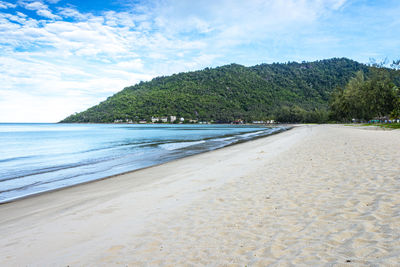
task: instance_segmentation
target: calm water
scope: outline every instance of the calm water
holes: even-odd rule
[[[117,174],[142,168],[199,153],[223,147],[237,142],[244,141],[283,130],[283,128],[267,128],[247,126],[215,125],[130,125],[118,124],[114,125],[96,124],[0,124],[0,203],[16,198],[98,179]]]

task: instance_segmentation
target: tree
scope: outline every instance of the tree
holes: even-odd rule
[[[351,78],[347,84],[344,89],[338,88],[333,92],[331,103],[331,109],[335,119],[349,121],[354,118],[361,119],[365,119],[369,116],[367,110],[367,106],[364,89],[365,81],[364,73],[360,71],[356,73],[355,77]]]
[[[273,116],[278,108],[284,106],[292,107],[296,106],[304,111],[293,110],[291,120],[300,119],[310,121],[312,116],[305,118],[304,114],[316,110],[327,110],[330,93],[336,86],[343,87],[356,71],[369,69],[366,65],[344,58],[336,58],[332,59],[301,63],[292,62],[284,64],[263,64],[251,67],[247,67],[235,64],[198,71],[176,74],[169,76],[160,77],[128,87],[88,110],[70,116],[62,122],[111,122],[115,120],[128,118],[136,121],[154,116],[163,116],[170,115],[182,117],[186,119],[199,119],[209,121],[230,122],[237,119],[241,119],[246,121],[261,120]]]
[[[385,69],[381,68],[371,68],[371,77],[365,83],[363,87],[362,97],[366,102],[365,104],[367,109],[366,112],[370,117],[376,116],[381,117],[385,116],[391,113],[394,108],[396,97],[396,92],[397,88],[394,84],[389,74]]]
[[[347,84],[344,89],[339,88],[334,91],[331,102],[331,110],[335,119],[348,121],[354,118],[361,120],[369,120],[375,117],[382,117],[390,114],[393,110],[398,99],[396,95],[398,89],[393,82],[393,78],[388,70],[384,68],[371,67],[366,80],[363,72],[359,71]]]
[[[390,115],[391,117],[396,119],[400,118],[400,88],[397,87],[395,91],[396,98],[394,102],[394,106],[393,110]]]

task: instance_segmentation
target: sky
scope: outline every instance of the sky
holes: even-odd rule
[[[0,0],[0,122],[57,122],[71,114],[85,110],[128,86],[160,76],[235,63],[249,66],[265,63],[297,61],[311,61],[335,57],[346,57],[364,63],[369,63],[371,58],[381,61],[386,58],[390,60],[400,59],[400,0],[394,0],[157,0],[116,0],[112,1],[98,0]]]

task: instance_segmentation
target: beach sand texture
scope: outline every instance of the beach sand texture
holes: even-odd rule
[[[287,132],[183,159],[158,166],[104,180],[22,200],[0,206],[0,266],[106,266],[117,265],[140,266],[268,266],[315,265],[342,266],[387,266],[400,264],[400,130],[385,131],[334,125],[315,125],[298,127]]]

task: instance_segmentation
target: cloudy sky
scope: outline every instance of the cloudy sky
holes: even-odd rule
[[[263,63],[295,61],[309,61],[334,57],[347,57],[367,64],[370,58],[381,60],[386,57],[391,60],[400,58],[400,0],[394,0],[158,0],[116,0],[112,1],[98,0],[26,0],[14,1],[0,0],[0,122],[56,122],[75,112],[84,110],[126,87],[157,76],[235,63],[248,66]]]

